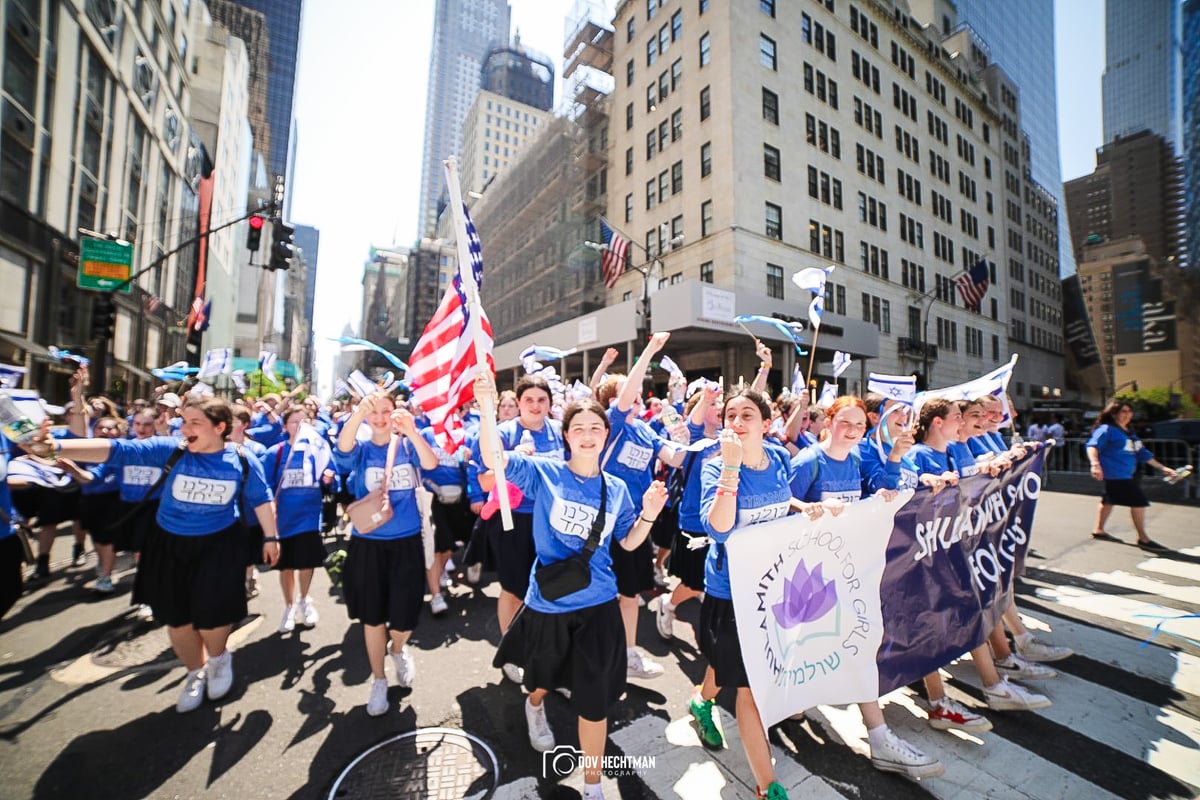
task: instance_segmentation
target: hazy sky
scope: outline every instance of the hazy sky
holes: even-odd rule
[[[411,245],[415,241],[424,125],[425,99],[435,0],[305,0],[296,109],[299,130],[292,213],[295,221],[321,229],[315,321],[318,373],[323,394],[332,386],[331,364],[338,347],[320,338],[339,335],[347,321],[358,331],[362,293],[362,266],[372,245]],[[1100,90],[1104,43],[1103,3],[1099,0],[1055,0],[1060,140],[1063,180],[1090,172],[1102,136]],[[513,23],[527,45],[561,60],[565,15],[573,10],[573,0],[510,0]]]

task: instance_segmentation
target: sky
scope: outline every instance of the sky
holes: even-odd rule
[[[358,333],[362,299],[362,267],[373,245],[411,246],[416,238],[426,90],[435,0],[305,0],[296,104],[298,135],[291,220],[318,228],[321,232],[314,327],[319,392],[327,396],[334,380],[331,370],[338,346],[321,338],[340,335],[347,322]],[[1055,0],[1061,162],[1064,182],[1091,171],[1102,136],[1100,88],[1104,48],[1103,4],[1101,0]],[[514,30],[519,29],[524,44],[560,60],[565,16],[573,10],[573,0],[510,0]]]

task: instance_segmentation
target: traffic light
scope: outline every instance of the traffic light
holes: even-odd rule
[[[263,226],[265,221],[263,217],[256,215],[248,217],[248,228],[246,245],[247,249],[253,252],[259,251],[260,247]]]
[[[294,228],[285,224],[278,218],[273,222],[272,229],[273,241],[268,269],[272,271],[289,269],[291,259],[295,254],[296,250],[293,239],[294,233]]]
[[[112,339],[115,327],[116,315],[116,309],[111,294],[105,293],[92,298],[91,339]]]

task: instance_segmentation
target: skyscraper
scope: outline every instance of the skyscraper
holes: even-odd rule
[[[543,111],[549,111],[553,105],[554,83],[554,64],[548,57],[534,53],[521,46],[519,35],[512,45],[494,47],[487,54],[481,72],[481,88]]]
[[[259,130],[254,130],[255,143],[265,155],[270,176],[289,176],[289,155],[293,126],[293,112],[299,49],[303,0],[210,0],[209,7],[213,18],[227,27],[237,36],[244,38],[245,15],[238,13],[237,5],[258,12],[265,18],[268,59],[265,90],[266,118],[270,133],[264,138]],[[262,96],[260,85],[255,81],[254,42],[246,40],[251,54],[251,122],[255,121],[254,98]]]
[[[1182,146],[1181,131],[1181,72],[1180,21],[1178,0],[1143,0],[1133,3],[1122,0],[1109,0],[1106,4],[1106,64],[1102,82],[1104,142],[1110,142],[1119,136],[1127,136],[1140,130],[1148,130],[1163,137],[1179,152]]]
[[[480,86],[481,67],[489,50],[508,41],[511,11],[506,0],[437,0],[428,82],[418,228],[418,235],[432,236],[436,227],[439,205],[444,189],[442,160],[460,152],[463,120]]]
[[[958,0],[957,7],[960,20],[970,25],[986,42],[994,62],[1000,65],[1018,86],[1023,127],[1030,137],[1032,178],[1053,195],[1059,207],[1060,274],[1066,275],[1075,272],[1074,254],[1066,244],[1071,239],[1066,217],[1059,152],[1058,112],[1055,73],[1055,26],[1053,4],[1038,0],[1009,0],[1003,4],[984,0]],[[1014,18],[1023,21],[1020,25],[1013,25]]]
[[[1188,263],[1193,266],[1200,264],[1200,0],[1187,0],[1183,7],[1183,73],[1184,159],[1186,187],[1185,202],[1187,225]]]

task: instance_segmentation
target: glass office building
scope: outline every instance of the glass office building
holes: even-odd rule
[[[1106,34],[1105,69],[1102,79],[1104,142],[1111,142],[1118,136],[1127,136],[1141,130],[1148,130],[1161,136],[1172,145],[1177,153],[1181,152],[1181,68],[1179,0],[1109,0],[1106,4]]]

